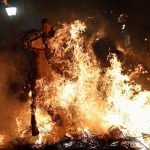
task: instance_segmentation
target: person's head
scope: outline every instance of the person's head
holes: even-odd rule
[[[41,23],[43,32],[47,34],[48,33],[51,31],[52,27],[52,24],[51,26],[50,22],[48,18],[43,18],[45,19],[42,19]]]

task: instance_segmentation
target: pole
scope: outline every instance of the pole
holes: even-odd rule
[[[36,100],[34,96],[32,98],[31,113],[31,124],[32,132],[32,136],[36,136],[39,135],[39,131],[37,125],[35,112],[36,110]]]
[[[32,75],[29,77],[31,77],[30,81],[32,94],[31,110],[31,124],[32,136],[36,136],[39,135],[39,131],[37,126],[36,117],[36,113],[35,115],[36,109],[36,91],[37,93],[36,88],[36,73],[35,72],[33,73],[32,71]]]

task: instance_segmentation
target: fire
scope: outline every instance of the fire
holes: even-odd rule
[[[51,122],[52,122],[51,118],[49,117],[48,113],[46,113],[43,111],[39,109],[36,111],[37,121],[37,123],[40,130],[40,133],[47,133],[51,132],[52,128]]]
[[[130,78],[127,76],[122,74],[121,63],[115,58],[117,57],[113,57],[110,61],[111,62],[111,66],[106,72],[106,74],[105,83],[108,77],[109,78],[111,82],[108,86],[109,92],[107,96],[107,101],[110,106],[109,110],[104,117],[105,121],[117,126],[121,126],[125,128],[126,130],[126,135],[135,136],[135,137],[142,136],[143,133],[150,133],[150,119],[148,115],[146,115],[150,113],[150,91],[142,91],[141,86],[136,84],[134,85],[130,83]],[[150,141],[145,142],[149,148],[150,145]],[[143,141],[144,143],[144,138]]]
[[[92,50],[88,51],[84,45],[84,37],[83,33],[86,31],[86,27],[84,23],[78,20],[70,24],[64,24],[62,29],[57,30],[55,37],[51,39],[50,44],[51,50],[54,50],[54,55],[50,58],[49,62],[52,69],[53,81],[49,81],[46,77],[37,81],[37,86],[38,90],[36,114],[38,127],[40,131],[40,134],[35,144],[41,144],[49,140],[54,142],[58,141],[61,137],[82,131],[86,132],[89,134],[93,132],[97,134],[104,134],[112,125],[116,126],[122,130],[125,136],[140,137],[140,140],[148,147],[150,147],[150,139],[145,135],[150,133],[150,118],[148,115],[150,112],[150,91],[145,91],[141,89],[141,86],[131,81],[131,78],[127,75],[122,73],[122,65],[115,54],[110,54],[109,59],[111,66],[103,71],[95,57]],[[19,119],[17,119],[18,124],[20,129]]]
[[[18,133],[20,133],[22,128],[21,123],[21,121],[19,117],[16,118],[17,129]]]
[[[0,135],[0,146],[4,144],[4,136],[2,135]]]

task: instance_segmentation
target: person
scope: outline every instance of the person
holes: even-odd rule
[[[30,60],[30,67],[31,71],[30,71],[27,85],[29,85],[32,93],[31,115],[31,120],[32,136],[37,136],[39,133],[36,122],[35,109],[36,111],[36,99],[37,93],[36,84],[36,80],[40,79],[46,76],[50,76],[48,73],[51,71],[47,71],[48,67],[48,60],[53,54],[53,53],[49,48],[49,40],[54,36],[55,32],[48,18],[44,18],[41,22],[42,29],[40,30],[34,30],[36,29],[27,32],[23,37],[22,40],[22,47],[29,52]]]
[[[29,51],[33,56],[30,58],[35,61],[31,63],[35,65],[34,67],[36,71],[36,79],[39,79],[46,75],[47,71],[47,68],[43,66],[47,66],[47,61],[53,54],[53,53],[49,48],[49,40],[54,36],[55,32],[55,31],[50,23],[49,19],[47,18],[43,18],[41,22],[42,29],[40,30],[34,30],[36,29],[27,32],[23,38],[23,48]]]
[[[53,53],[49,48],[49,42],[50,38],[52,38],[54,36],[55,32],[54,28],[52,26],[47,18],[44,18],[41,22],[43,34],[42,35],[42,40],[44,45],[45,55],[46,59],[48,60],[51,56]]]

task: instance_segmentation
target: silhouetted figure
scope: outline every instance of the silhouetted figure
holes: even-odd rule
[[[49,48],[49,41],[51,37],[53,37],[55,32],[54,31],[52,27],[52,26],[47,18],[45,18],[41,21],[42,29],[43,30],[32,30],[28,32],[27,32],[23,38],[22,45],[24,49],[28,50],[30,58],[30,65],[31,71],[29,74],[29,79],[28,84],[29,82],[30,90],[32,91],[32,95],[31,114],[31,120],[32,134],[33,136],[37,136],[39,133],[36,122],[35,109],[36,111],[36,99],[37,93],[36,84],[36,80],[41,78],[47,75],[47,67],[48,63],[47,61],[53,54]]]

